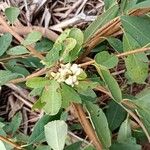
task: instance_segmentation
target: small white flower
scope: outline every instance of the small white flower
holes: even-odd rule
[[[77,80],[77,76],[73,75],[75,76],[72,76],[72,80],[74,84]]]
[[[59,68],[57,73],[52,72],[51,75],[54,79],[55,80],[60,83],[63,82],[64,82],[69,85],[73,87],[74,85],[78,85],[79,84],[78,79],[79,78],[77,78],[80,73],[81,73],[82,69],[76,64],[71,65],[70,63],[66,63],[68,64],[63,65],[65,64],[60,64],[60,68]]]
[[[73,83],[72,76],[69,76],[65,81],[66,84],[73,86]]]

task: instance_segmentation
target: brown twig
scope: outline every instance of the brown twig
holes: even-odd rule
[[[47,38],[53,41],[55,41],[57,39],[58,35],[54,32],[48,29],[42,27],[34,26],[27,26],[29,27],[25,26],[27,27],[23,26],[14,26],[10,27],[12,30],[21,36],[27,35],[28,34],[33,31],[38,31],[42,33],[42,36]],[[7,28],[4,28],[1,24],[0,27],[0,33],[4,33],[9,32]]]
[[[78,60],[78,63],[81,59],[82,61],[90,52],[97,44],[105,40],[107,36],[108,37],[111,36],[115,36],[119,34],[122,34],[121,29],[121,24],[120,17],[117,17],[115,18],[103,26],[99,29],[97,30],[99,31],[95,32],[93,36],[84,44],[85,50],[80,56]],[[136,16],[140,16],[149,12],[150,12],[150,8],[145,8],[141,9],[135,10],[129,13],[129,15]]]
[[[0,140],[7,143],[12,146],[16,148],[17,149],[22,150],[23,148],[17,144],[4,137],[0,135]]]
[[[21,43],[24,39],[13,30],[10,28],[10,27],[2,17],[1,15],[0,17],[0,24],[4,26],[3,27],[7,29],[9,33],[10,33]],[[25,46],[30,52],[40,59],[44,59],[44,57],[32,47],[30,46]]]
[[[81,105],[79,104],[74,104],[72,105],[78,118],[78,119],[87,135],[92,142],[94,146],[95,146],[97,150],[102,150],[102,145],[98,139],[96,134],[88,119],[87,119],[84,111]]]
[[[119,54],[116,55],[118,58],[123,57],[134,54],[141,53],[147,51],[149,51],[150,49],[150,47],[143,47],[145,48],[134,49],[136,50],[129,51]],[[95,62],[95,60],[92,60],[91,58],[91,60],[84,63],[79,64],[80,67],[82,67],[94,64]]]

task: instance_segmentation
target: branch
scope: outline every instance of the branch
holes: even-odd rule
[[[20,150],[24,149],[23,148],[15,143],[4,137],[0,135],[0,140],[9,144],[15,148]]]
[[[86,57],[97,44],[102,42],[103,41],[108,37],[113,36],[115,36],[119,34],[122,34],[120,26],[121,26],[121,24],[120,17],[117,17],[115,18],[109,22],[107,23],[95,32],[91,38],[84,44],[85,50],[81,55],[78,60],[79,61]],[[129,15],[134,16],[140,16],[145,14],[149,12],[150,12],[150,8],[142,8],[144,9],[139,9],[131,11],[129,14]]]
[[[13,26],[11,27],[10,27],[13,31],[22,36],[26,35],[33,31],[38,31],[42,33],[42,36],[47,38],[53,41],[55,41],[57,39],[58,35],[54,32],[48,29],[42,27],[34,26],[15,26],[17,27]],[[7,28],[4,28],[1,24],[0,27],[0,33],[4,33],[9,32]]]
[[[134,54],[141,53],[147,51],[149,51],[150,49],[150,47],[143,47],[145,48],[134,49],[136,50],[129,51],[122,53],[116,55],[118,58],[123,57]],[[95,62],[95,60],[91,59],[91,60],[84,63],[79,64],[80,67],[82,67],[94,64]]]
[[[5,27],[9,33],[10,33],[21,43],[24,39],[19,35],[12,29],[10,27],[2,17],[1,15],[0,17],[0,24],[3,25],[4,29]],[[44,57],[32,47],[30,46],[25,46],[30,52],[40,59],[44,59]]]
[[[97,150],[102,150],[102,145],[98,139],[96,134],[88,119],[87,120],[86,115],[84,111],[83,110],[82,106],[79,104],[72,104],[73,107],[78,118],[78,119],[82,126],[85,132],[89,138],[92,142],[94,146],[95,146]]]

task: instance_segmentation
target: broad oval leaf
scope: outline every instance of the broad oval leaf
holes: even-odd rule
[[[111,55],[106,51],[105,51],[98,53],[95,57],[95,59],[96,63],[106,67],[106,68],[110,69],[115,67],[118,63],[118,59],[115,55],[111,54]]]
[[[41,117],[36,123],[33,129],[33,131],[29,138],[28,144],[30,145],[31,144],[37,143],[43,141],[45,141],[44,128],[45,125],[49,122],[56,119],[59,119],[60,115],[51,116],[47,115],[45,115]]]
[[[12,35],[10,33],[6,33],[0,37],[0,56],[2,56],[8,48],[10,45],[12,41]]]
[[[26,45],[24,46],[32,44],[40,40],[42,36],[42,34],[41,33],[37,31],[32,31],[34,32],[29,33],[24,41],[23,40],[21,44]]]
[[[113,101],[111,101],[108,105],[108,107],[106,111],[106,116],[108,121],[109,127],[112,131],[113,131],[119,127],[124,120],[126,116],[127,113],[126,112],[120,105]]]
[[[50,84],[50,80],[43,77],[34,77],[32,78],[27,80],[26,85],[27,86],[31,88],[38,88],[45,87],[45,86]]]
[[[98,137],[102,143],[104,149],[108,149],[111,145],[111,138],[110,131],[108,125],[107,119],[105,115],[102,110],[103,109],[101,109],[96,105],[90,102],[85,102],[86,106],[87,109],[89,113],[93,124],[96,131]]]
[[[80,97],[76,91],[71,87],[63,83],[62,85],[61,83],[61,88],[62,102],[62,107],[67,108],[70,104],[72,102],[77,103],[81,103],[82,102]]]
[[[148,59],[145,53],[141,53],[139,54],[135,54],[131,55],[126,58],[125,59],[125,63],[127,70],[127,75],[128,75],[130,80],[133,82],[140,83],[144,83],[144,82],[146,79],[148,75]],[[134,35],[132,35],[127,32],[125,32],[123,38],[123,47],[124,51],[129,51],[137,48],[141,48],[140,47],[141,44],[135,39]]]
[[[44,126],[45,136],[48,144],[52,149],[57,150],[63,150],[65,144],[65,140],[67,135],[67,131],[68,129],[67,125],[64,121],[60,120],[56,120],[58,121],[54,121],[50,122]]]
[[[11,47],[8,51],[7,49],[7,54],[10,55],[20,55],[29,53],[29,52],[25,47],[21,46],[16,46],[12,48]]]
[[[44,105],[43,109],[47,114],[54,115],[58,113],[61,107],[62,101],[62,99],[60,91],[60,85],[56,82],[58,81],[52,80],[51,81],[50,85],[46,86],[42,93],[41,100],[42,103],[45,102],[45,107]]]
[[[19,8],[15,7],[8,7],[10,8],[6,8],[5,11],[5,16],[6,14],[8,21],[9,19],[9,22],[13,24],[17,19],[19,15],[20,11]]]
[[[128,142],[128,140],[132,137],[131,133],[131,129],[128,117],[121,125],[119,131],[118,135],[117,140],[119,143],[123,143]]]

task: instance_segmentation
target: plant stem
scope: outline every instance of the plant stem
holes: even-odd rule
[[[4,26],[3,27],[7,29],[9,33],[11,33],[21,44],[24,39],[18,34],[13,30],[10,28],[10,27],[2,17],[1,15],[0,18],[0,24]],[[43,58],[44,60],[44,56],[43,56],[32,47],[28,45],[29,46],[25,46],[29,51],[37,57],[42,60]]]
[[[6,138],[0,135],[0,140],[9,144],[17,149],[21,150],[22,148],[22,147],[13,142]]]
[[[122,53],[116,55],[118,58],[123,57],[134,54],[141,53],[147,51],[149,51],[150,49],[150,47],[143,47],[145,48],[134,49],[136,50],[129,51]],[[92,60],[91,58],[91,60],[81,64],[78,65],[81,67],[82,67],[94,64],[95,62],[95,60]]]
[[[79,104],[75,104],[73,103],[72,105],[78,118],[78,119],[82,126],[85,132],[89,138],[92,142],[94,146],[95,146],[97,150],[102,150],[102,145],[100,141],[99,141],[95,132],[88,119],[87,118],[85,113],[81,105]]]

